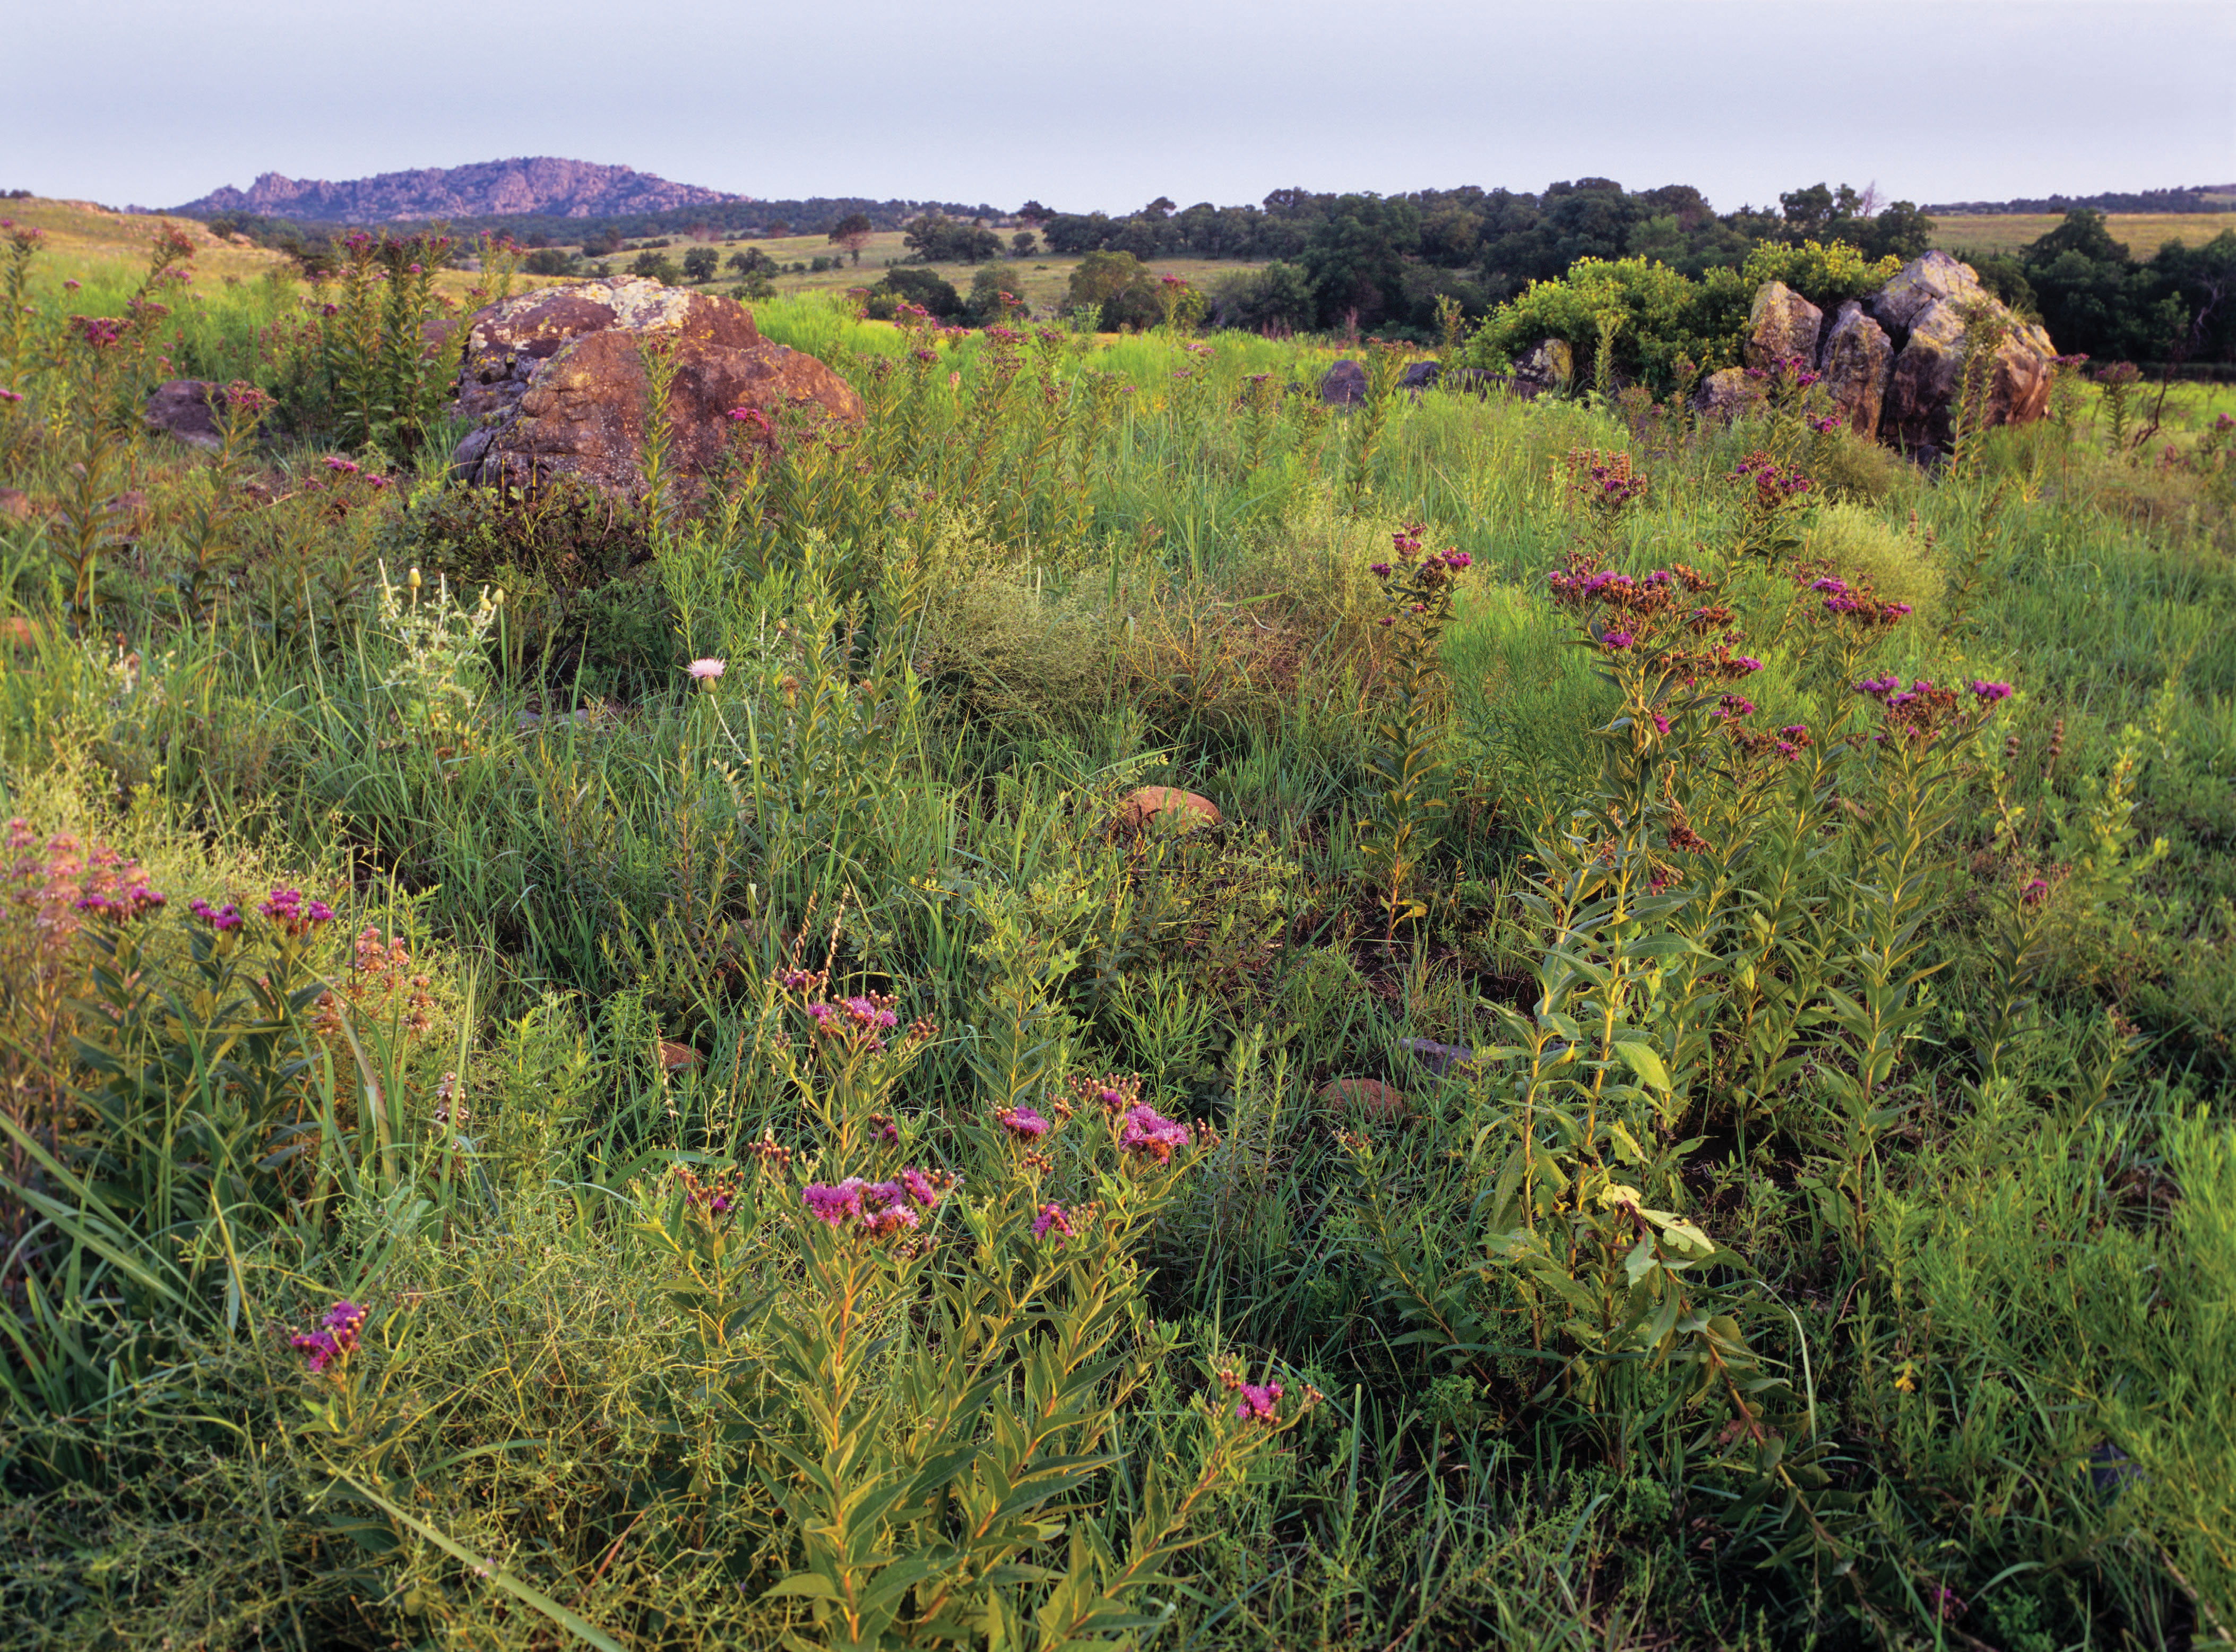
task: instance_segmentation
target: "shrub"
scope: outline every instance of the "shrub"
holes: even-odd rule
[[[954,286],[932,270],[903,266],[890,270],[872,288],[872,319],[891,319],[895,301],[904,301],[917,306],[941,320],[951,319],[962,315],[964,302]]]
[[[635,276],[649,278],[670,285],[676,284],[681,278],[681,273],[674,262],[661,253],[648,250],[640,252],[631,263],[628,273]]]
[[[684,273],[693,282],[704,282],[713,280],[718,269],[720,255],[714,247],[702,245],[691,247],[684,254],[681,264]]]

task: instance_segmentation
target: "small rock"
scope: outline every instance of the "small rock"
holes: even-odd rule
[[[182,379],[164,382],[150,394],[144,407],[143,422],[149,431],[168,435],[187,445],[214,451],[222,446],[211,403],[212,392],[220,388],[207,381]]]
[[[1442,1076],[1458,1070],[1472,1070],[1476,1053],[1469,1046],[1443,1043],[1424,1038],[1408,1038],[1399,1041],[1399,1048],[1405,1050],[1437,1076]]]
[[[688,1046],[662,1038],[657,1042],[658,1060],[664,1071],[674,1072],[697,1067],[702,1059],[699,1052]]]
[[[1160,815],[1169,818],[1184,832],[1221,824],[1220,811],[1208,799],[1196,793],[1169,787],[1145,787],[1134,791],[1121,804],[1115,818],[1119,825],[1138,828]]]
[[[1404,1116],[1406,1096],[1400,1091],[1376,1078],[1351,1077],[1332,1080],[1320,1086],[1317,1099],[1327,1105],[1356,1112],[1370,1118],[1387,1120]]]
[[[37,622],[23,615],[10,615],[0,619],[0,642],[4,642],[10,647],[27,649],[36,648],[43,637],[44,628]]]
[[[1324,378],[1321,390],[1323,401],[1332,405],[1345,406],[1358,405],[1365,399],[1369,390],[1368,376],[1363,365],[1348,359],[1337,361]]]
[[[1433,359],[1411,363],[1404,369],[1399,382],[1399,389],[1417,392],[1433,387],[1438,383],[1442,371],[1440,363]]]

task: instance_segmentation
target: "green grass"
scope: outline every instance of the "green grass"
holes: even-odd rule
[[[688,522],[516,506],[445,487],[437,441],[385,490],[326,470],[319,401],[258,339],[300,295],[250,278],[164,324],[170,354],[266,381],[299,422],[224,463],[158,445],[128,417],[138,385],[49,332],[0,369],[0,480],[27,496],[0,535],[0,813],[28,822],[0,859],[0,1076],[6,1089],[0,1606],[28,1646],[836,1645],[895,1605],[916,1642],[1170,1647],[2190,1646],[2236,1621],[2227,1389],[2236,1030],[2236,687],[2225,387],[2177,386],[2147,445],[2115,453],[2093,390],[2067,423],[1994,432],[1937,477],[1779,417],[1727,431],[1569,401],[1397,397],[1370,419],[1251,386],[1312,383],[1327,352],[1252,338],[1083,339],[1012,365],[983,337],[911,363],[900,334],[806,292],[759,306],[760,328],[852,377],[873,422],[849,443],[801,433]],[[1638,576],[1684,563],[1726,609],[1680,646],[1741,655],[1699,707],[1641,674],[1675,619],[1560,606],[1548,578],[1574,558]],[[810,1220],[799,1188],[911,1168],[961,1175],[904,1253]],[[1435,651],[1372,569],[1408,529],[1468,558]],[[1882,674],[2014,685],[1913,740],[1851,682]],[[1758,449],[1815,471],[1775,567],[1733,467]],[[78,914],[94,842],[128,856],[169,904],[128,926]],[[1577,450],[1627,451],[1648,484],[1641,503],[1598,520],[1563,482]],[[1122,1077],[1195,1137],[1167,1163],[1124,1144],[1095,1094]],[[1204,832],[1115,830],[1121,800],[1144,784],[1200,791],[1224,817]],[[289,1341],[342,1297],[372,1310],[349,1357],[315,1375]],[[885,1050],[817,1030],[806,1003],[891,994]],[[1833,574],[1913,611],[1869,632],[1826,613],[1811,582]],[[438,580],[504,593],[489,634],[427,615]],[[66,300],[36,275],[40,326],[128,289],[123,252]],[[382,606],[380,567],[423,571],[418,614]],[[316,925],[259,910],[287,884],[335,909]],[[1237,1416],[1233,1381],[1283,1385],[1270,1423]],[[1472,1045],[1478,1066],[1439,1078],[1414,1040]],[[1054,1122],[1036,1146],[997,1122],[1021,1105]],[[1404,1094],[1387,1111],[1329,1084],[1361,1077]],[[248,914],[220,932],[189,901]]]

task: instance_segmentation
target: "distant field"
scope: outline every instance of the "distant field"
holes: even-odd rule
[[[1948,251],[1972,250],[1985,253],[2015,253],[2063,222],[2061,214],[1989,214],[1937,218],[1932,245]],[[2106,220],[2114,240],[2127,245],[2132,256],[2143,260],[2152,256],[2170,239],[2192,247],[2206,243],[2225,231],[2236,229],[2236,210],[2230,213],[2108,214]]]
[[[747,247],[758,247],[788,269],[773,282],[779,294],[809,293],[871,286],[909,255],[903,234],[897,231],[875,234],[864,247],[858,267],[847,260],[831,271],[789,273],[789,265],[841,254],[822,234],[767,239],[735,238],[715,242],[726,263],[731,253]],[[1000,260],[1011,292],[1041,313],[1060,310],[1067,297],[1070,276],[1081,260],[1075,256],[1058,257],[1044,253],[1032,258]],[[1258,267],[1249,263],[1178,258],[1149,261],[1153,272],[1178,273],[1200,288],[1228,273]],[[928,266],[967,295],[977,266],[963,262]],[[627,251],[608,259],[617,271],[626,269],[635,254]],[[677,236],[667,252],[676,260],[692,242]],[[712,286],[720,291],[735,279],[727,270]],[[1005,242],[1015,231],[1001,231]]]

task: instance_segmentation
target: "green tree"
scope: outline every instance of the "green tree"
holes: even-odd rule
[[[1089,252],[1073,272],[1067,293],[1069,308],[1095,307],[1099,310],[1103,331],[1148,328],[1161,317],[1155,293],[1156,279],[1133,253],[1114,250]]]
[[[862,249],[874,232],[874,226],[865,213],[856,211],[838,220],[828,233],[828,240],[844,249],[851,257],[853,264],[858,267]]]
[[[1028,259],[1036,256],[1038,251],[1037,239],[1031,230],[1020,230],[1012,238],[1010,246],[1011,256],[1019,259]]]
[[[694,282],[702,283],[713,280],[719,267],[719,255],[715,248],[702,245],[687,249],[682,259],[682,268],[686,276]]]
[[[629,267],[629,274],[650,278],[673,286],[680,280],[681,273],[674,262],[663,253],[647,249],[639,253]]]

